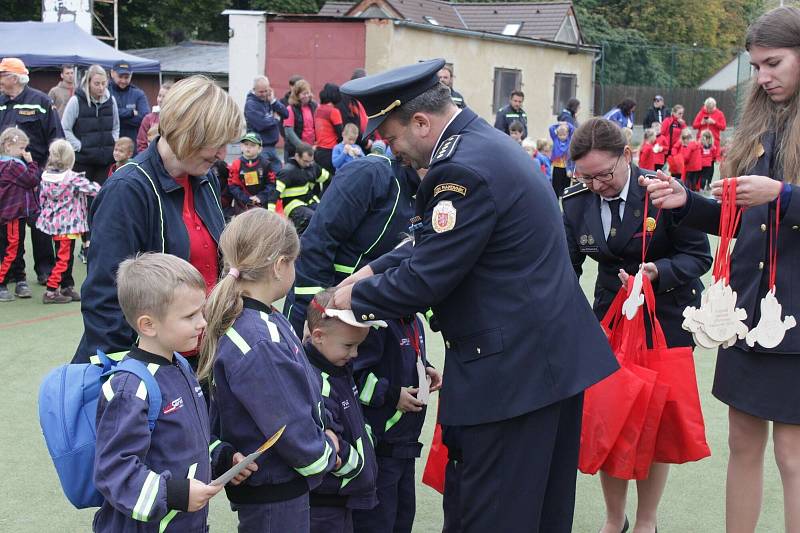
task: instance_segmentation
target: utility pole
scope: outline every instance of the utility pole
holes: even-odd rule
[[[118,0],[93,0],[92,17],[101,29],[101,33],[94,36],[104,41],[110,41],[115,49],[119,49],[118,18]],[[113,21],[111,25],[113,31],[109,29],[107,23],[103,21],[108,16],[107,9],[111,7]],[[103,17],[98,8],[103,5]]]

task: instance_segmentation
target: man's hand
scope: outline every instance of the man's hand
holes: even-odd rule
[[[441,389],[442,383],[442,374],[436,369],[432,367],[426,367],[426,375],[430,377],[431,381],[429,390],[432,392],[437,391]]]
[[[229,482],[232,485],[238,485],[248,478],[254,472],[258,470],[258,466],[255,462],[251,462],[248,466]],[[233,455],[232,462],[232,466],[237,464],[246,458],[242,453],[238,452]]]
[[[418,388],[406,387],[402,387],[400,391],[400,396],[396,408],[403,412],[420,412],[425,404],[419,400],[414,396],[418,393]]]
[[[335,451],[338,455],[340,448],[339,441],[337,435],[331,430],[326,428],[325,433],[325,434],[329,436],[333,442],[334,444]]]
[[[368,278],[374,274],[370,266],[366,265],[360,269],[343,280],[337,287],[338,288],[353,284],[358,281],[362,279]]]
[[[209,500],[223,489],[223,486],[212,486],[195,479],[190,479],[188,505],[187,512],[195,512],[200,510],[207,505]]]
[[[657,267],[654,263],[648,262],[641,265],[644,274],[648,277],[651,282],[657,280],[659,275]]]
[[[353,285],[348,285],[344,286],[340,286],[336,291],[332,300],[333,306],[331,306],[335,309],[351,309],[351,302]]]

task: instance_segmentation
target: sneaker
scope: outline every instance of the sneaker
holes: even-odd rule
[[[13,293],[11,293],[5,285],[0,285],[0,302],[7,302],[14,301],[15,297]]]
[[[65,287],[60,290],[62,295],[70,297],[72,301],[76,302],[81,300],[80,294],[72,287]]]
[[[43,296],[43,304],[63,304],[68,303],[72,301],[71,297],[61,294],[60,292],[47,290]]]
[[[21,281],[16,283],[15,292],[16,297],[21,298],[32,298],[32,292],[28,285],[26,281]]]

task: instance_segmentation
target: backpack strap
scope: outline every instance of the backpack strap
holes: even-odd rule
[[[147,400],[149,405],[147,418],[150,431],[153,431],[157,420],[160,414],[162,399],[160,388],[154,376],[143,363],[135,359],[127,358],[118,364],[106,374],[110,379],[113,374],[121,371],[130,373],[135,375],[144,383],[148,396]]]

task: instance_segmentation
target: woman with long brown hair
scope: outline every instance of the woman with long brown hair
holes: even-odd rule
[[[800,191],[798,185],[800,164],[800,8],[780,7],[761,16],[748,30],[746,43],[756,75],[722,171],[722,176],[736,176],[736,204],[745,208],[731,262],[730,286],[738,295],[736,306],[747,311],[747,327],[754,328],[761,318],[760,302],[770,288],[770,272],[775,267],[775,295],[783,306],[782,315],[800,317],[800,299],[796,289],[800,284]],[[726,492],[727,533],[754,532],[759,517],[763,492],[764,455],[771,421],[775,456],[783,486],[786,531],[800,531],[800,389],[800,327],[787,330],[782,341],[772,349],[739,341],[734,347],[719,350],[713,389],[714,395],[729,406],[729,458]],[[680,223],[717,234],[721,210],[719,202],[688,191],[676,180],[660,172],[657,179],[639,179],[647,187],[656,206],[674,210]],[[777,260],[771,265],[769,239],[777,220]],[[716,200],[721,199],[722,187],[719,181],[711,186]]]
[[[285,160],[288,161],[294,154],[296,149],[302,142],[312,146],[316,146],[315,123],[315,117],[318,104],[312,100],[313,96],[310,85],[306,80],[302,79],[295,82],[288,99],[288,117],[284,122],[284,131],[286,139],[285,150]]]

